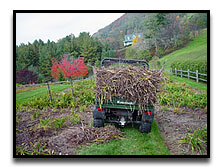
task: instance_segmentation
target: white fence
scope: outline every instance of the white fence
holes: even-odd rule
[[[188,69],[187,71],[180,69],[180,70],[175,68],[175,69],[170,68],[172,69],[164,71],[165,72],[170,72],[170,73],[175,75],[178,76],[183,77],[187,77],[189,79],[191,78],[196,80],[196,82],[202,81],[207,82],[207,79],[205,79],[199,77],[201,76],[205,76],[207,78],[207,74],[203,74],[198,72],[198,70],[196,70],[196,72],[191,71]],[[190,74],[195,74],[195,76],[194,76]],[[187,75],[183,74],[186,73],[187,73]]]

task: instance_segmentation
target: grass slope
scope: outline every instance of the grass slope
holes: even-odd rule
[[[171,64],[175,62],[184,62],[188,60],[203,61],[207,61],[207,31],[205,28],[201,33],[201,35],[195,38],[190,42],[183,48],[176,51],[159,59],[162,65],[164,61],[166,61],[165,65],[165,69],[170,69]]]
[[[34,97],[38,97],[43,96],[47,94],[48,94],[48,87],[42,87],[44,88],[40,88],[32,90],[25,92],[23,92],[16,94],[16,103],[19,104],[17,103],[22,103]],[[51,85],[50,88],[51,91],[58,92],[62,91],[71,86],[69,85]]]
[[[207,84],[202,82],[197,83],[195,80],[190,80],[192,79],[188,80],[187,78],[183,78],[172,75],[169,75],[169,78],[175,81],[182,82],[180,83],[185,83],[190,86],[197,89],[207,92]]]
[[[150,133],[142,133],[138,131],[138,128],[132,127],[129,126],[121,129],[123,132],[123,139],[119,140],[113,140],[108,143],[102,144],[90,144],[90,146],[82,146],[78,152],[79,155],[170,155],[170,153],[165,145],[161,134],[158,129],[157,122],[153,121],[152,129]]]

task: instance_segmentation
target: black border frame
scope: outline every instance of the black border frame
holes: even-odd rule
[[[128,159],[134,158],[134,160],[138,160],[138,158],[144,158],[142,159],[149,158],[182,158],[180,159],[189,158],[195,158],[199,159],[206,158],[210,158],[210,10],[13,10],[13,158],[33,158],[86,158],[84,159],[93,158],[116,158],[118,159],[123,158],[126,160],[130,160]],[[19,13],[164,13],[162,12],[169,13],[207,13],[207,74],[208,78],[207,87],[207,134],[208,138],[207,149],[207,155],[16,155],[16,99],[16,60],[15,62],[16,56],[16,14]]]

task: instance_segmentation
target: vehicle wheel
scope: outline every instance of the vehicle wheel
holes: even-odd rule
[[[104,127],[104,121],[101,119],[94,119],[93,122],[93,126],[96,127]]]
[[[151,132],[151,128],[152,124],[148,123],[144,123],[142,122],[139,128],[139,131],[142,133],[150,133]]]

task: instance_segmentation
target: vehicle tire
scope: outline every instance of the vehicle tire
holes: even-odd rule
[[[93,122],[93,126],[96,127],[104,127],[104,121],[101,119],[94,119]]]
[[[151,132],[151,128],[152,124],[146,122],[142,122],[139,128],[139,131],[142,133],[150,133]]]

